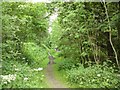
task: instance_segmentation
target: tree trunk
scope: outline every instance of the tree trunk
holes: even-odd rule
[[[120,14],[119,12],[117,24],[116,26],[118,31],[118,44],[117,42],[118,50],[118,58],[120,61]],[[118,3],[119,5],[119,9],[118,7],[120,13],[120,1]]]
[[[118,55],[116,50],[113,44],[111,34],[112,28],[111,30],[110,22],[107,9],[105,2],[105,0],[103,1],[104,3],[104,7],[106,12],[107,20],[108,18],[109,31],[109,40],[113,50],[115,55],[116,62],[118,66],[119,69],[120,67],[119,66]]]
[[[113,59],[113,55],[114,53],[111,45],[109,41],[109,35],[110,33],[109,32],[105,32],[105,34],[107,38],[107,43],[106,41],[107,45],[107,48],[108,56],[111,61],[112,59],[114,63],[115,61]]]

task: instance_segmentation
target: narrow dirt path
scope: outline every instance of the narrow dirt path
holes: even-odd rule
[[[56,80],[56,79],[54,75],[52,64],[49,64],[45,70],[46,76],[47,81],[48,81],[50,89],[51,88],[66,88],[60,81]]]

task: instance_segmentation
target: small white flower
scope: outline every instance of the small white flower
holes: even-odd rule
[[[96,80],[94,79],[91,81],[94,82]]]
[[[24,81],[27,81],[29,79],[26,77],[25,76]]]
[[[16,78],[16,74],[14,75],[8,74],[10,75],[1,75],[2,81],[11,82],[11,80],[15,80]]]
[[[19,71],[19,69],[17,68],[15,68],[15,71]]]
[[[25,58],[21,58],[24,60],[25,60]]]
[[[96,75],[99,77],[102,75],[98,74]]]
[[[106,80],[109,81],[109,79]]]
[[[43,70],[43,68],[38,68],[38,72],[39,71]]]
[[[7,80],[10,84],[11,80],[10,79]]]
[[[13,67],[16,67],[16,65],[13,65]]]
[[[43,68],[40,68],[36,69],[32,69],[35,71],[39,71],[43,70]]]
[[[80,84],[83,84],[83,82],[80,82]]]
[[[6,80],[5,82],[2,83],[7,84]]]

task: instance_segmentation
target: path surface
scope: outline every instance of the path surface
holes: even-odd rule
[[[49,84],[49,87],[52,88],[66,88],[60,81],[56,80],[55,76],[54,75],[52,64],[48,64],[48,65],[45,71],[46,73],[46,77]]]

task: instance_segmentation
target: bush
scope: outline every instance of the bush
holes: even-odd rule
[[[120,85],[120,81],[119,81],[117,76],[114,72],[113,68],[106,67],[102,68],[104,67],[101,65],[96,65],[86,68],[85,68],[81,65],[80,64],[79,68],[74,68],[70,70],[67,70],[67,77],[66,77],[69,83],[72,84],[77,84],[78,87],[83,88],[120,88],[119,85]]]
[[[47,52],[41,47],[40,47],[34,43],[28,42],[30,43],[24,43],[23,46],[22,50],[24,54],[28,59],[27,58],[28,62],[27,60],[28,63],[33,65],[36,66],[42,66],[42,62],[46,59],[47,55]]]
[[[58,64],[58,70],[67,70],[68,69],[69,70],[75,66],[75,61],[66,59],[63,60],[63,61]]]

